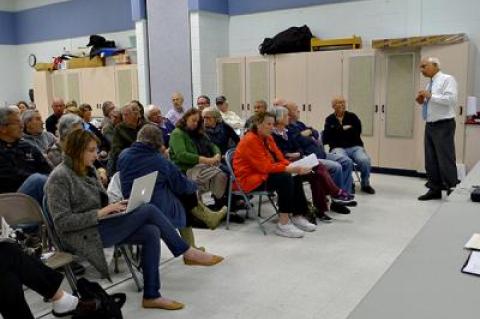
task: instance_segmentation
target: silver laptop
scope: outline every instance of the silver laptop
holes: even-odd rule
[[[153,172],[148,174],[141,177],[135,179],[133,183],[131,191],[126,210],[118,213],[109,214],[103,218],[109,218],[117,217],[131,212],[137,208],[142,205],[150,202],[156,182],[158,171]]]

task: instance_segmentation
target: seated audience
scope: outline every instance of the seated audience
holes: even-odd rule
[[[172,96],[172,101],[173,105],[172,109],[169,110],[166,115],[166,117],[174,126],[181,119],[185,112],[184,107],[183,109],[184,98],[182,94],[178,92],[175,92]]]
[[[353,196],[349,194],[345,191],[337,187],[331,178],[326,167],[321,162],[320,164],[312,169],[313,174],[304,175],[302,178],[310,183],[313,203],[317,210],[319,219],[327,222],[332,219],[324,212],[328,211],[328,201],[326,196],[330,194],[332,201],[340,205],[354,206],[357,203],[353,200]],[[286,126],[288,125],[288,110],[284,107],[274,107],[275,121],[275,125],[272,135],[276,144],[286,158],[291,161],[295,161],[303,157],[303,151],[295,140],[288,138]],[[344,213],[349,213],[349,211],[340,211]]]
[[[357,115],[346,110],[346,100],[342,97],[337,97],[332,100],[332,107],[335,111],[325,119],[325,126],[323,134],[323,143],[330,145],[330,153],[340,155],[347,156],[357,164],[361,173],[361,190],[368,194],[374,194],[375,190],[371,187],[369,177],[370,179],[371,161],[363,146],[364,145],[360,135],[362,131],[361,122]]]
[[[197,187],[195,183],[187,178],[176,166],[162,155],[164,147],[161,136],[160,130],[157,126],[150,124],[146,124],[138,133],[137,141],[130,147],[126,149],[120,154],[118,162],[118,167],[120,174],[121,186],[123,197],[128,198],[130,194],[133,183],[135,179],[155,171],[159,172],[158,173],[154,191],[152,195],[151,203],[160,209],[169,219],[174,227],[178,228],[182,237],[190,246],[195,247],[191,215],[195,216],[211,229],[215,229],[219,224],[225,215],[221,213],[212,212],[205,208],[203,204],[198,203],[197,196]]]
[[[179,121],[176,128],[171,134],[169,151],[171,160],[191,179],[197,183],[200,195],[209,191],[212,192],[215,202],[219,203],[223,204],[228,179],[226,173],[219,167],[221,160],[221,155],[220,150],[216,145],[212,143],[204,133],[199,110],[192,108],[187,111]]]
[[[54,167],[58,165],[63,161],[62,146],[66,140],[66,136],[72,131],[76,129],[83,129],[83,120],[78,116],[74,114],[66,114],[62,116],[58,123],[58,127],[57,131],[60,138],[47,150],[47,157],[50,163]]]
[[[46,154],[49,147],[51,147],[56,141],[56,137],[51,133],[43,129],[43,122],[40,113],[36,110],[26,110],[21,116],[23,124],[24,132],[23,139],[32,145],[38,147],[43,154]]]
[[[47,178],[46,175],[50,173],[51,168],[46,159],[38,148],[34,146],[22,139],[23,131],[23,125],[18,110],[8,106],[0,106],[0,193],[15,192],[19,191],[33,197],[40,203],[42,202],[43,192],[43,186]]]
[[[245,129],[247,129],[247,130],[251,127],[254,117],[260,113],[266,112],[268,108],[267,102],[263,100],[259,100],[254,103],[254,114],[250,117],[247,120],[245,124]]]
[[[47,300],[52,303],[53,315],[60,317],[71,315],[87,315],[93,313],[96,309],[95,301],[83,301],[60,288],[63,280],[62,274],[46,266],[39,260],[24,253],[18,244],[7,241],[0,241],[0,256],[2,261],[0,264],[0,313],[4,319],[33,319],[34,317],[25,299],[24,292],[24,286],[28,287],[42,296]]]
[[[229,105],[225,96],[220,96],[216,98],[216,106],[218,110],[219,110],[224,121],[226,123],[232,127],[232,128],[237,129],[243,128],[245,123],[244,122],[235,112],[229,110]]]
[[[122,116],[120,111],[116,109],[113,110],[109,112],[109,121],[102,128],[102,133],[109,143],[112,144],[114,129],[118,124],[122,122]]]
[[[202,112],[202,116],[204,121],[205,133],[214,144],[219,148],[222,155],[224,155],[228,149],[236,146],[240,140],[239,136],[235,132],[229,125],[224,122],[220,113],[216,108],[210,107],[206,107]]]
[[[46,120],[46,130],[51,133],[55,135],[58,121],[63,114],[65,110],[65,104],[62,98],[54,98],[51,105],[53,112]]]
[[[20,101],[15,105],[19,108],[20,114],[23,114],[26,110],[30,109],[30,108],[27,103],[28,102],[22,101]]]
[[[148,106],[147,111],[147,118],[149,121],[157,126],[161,129],[163,140],[165,147],[169,147],[170,134],[175,128],[175,126],[167,119],[162,116],[160,107],[152,104]]]
[[[302,149],[305,155],[315,154],[322,164],[326,166],[333,179],[339,188],[343,189],[350,193],[352,189],[353,180],[352,176],[353,164],[352,160],[346,156],[336,154],[326,153],[322,141],[318,132],[311,127],[307,127],[303,122],[299,121],[299,110],[297,105],[293,102],[287,102],[287,108],[289,111],[289,124],[287,127],[289,137],[295,140]],[[346,206],[338,209],[334,203],[333,208],[337,213],[340,210],[347,210]]]
[[[273,128],[275,115],[267,112],[257,115],[251,128],[241,140],[237,147],[233,160],[233,166],[238,183],[244,191],[249,192],[256,190],[266,190],[275,191],[278,196],[279,218],[275,232],[278,236],[297,238],[304,236],[304,231],[310,232],[315,230],[316,226],[308,222],[304,215],[308,211],[307,203],[301,179],[292,177],[292,173],[303,175],[308,174],[311,170],[301,167],[291,167],[277,146],[271,134]],[[288,214],[292,214],[291,219]]]
[[[278,107],[280,106],[287,107],[287,101],[283,98],[278,97],[280,98],[275,98],[273,102],[272,103],[273,107]]]
[[[114,128],[114,132],[112,140],[111,150],[109,155],[108,166],[108,172],[111,177],[117,170],[116,162],[121,151],[126,148],[131,146],[132,143],[136,140],[137,134],[143,124],[139,107],[137,103],[130,103],[121,108],[122,117],[123,121]]]
[[[92,116],[92,110],[91,105],[83,103],[85,104],[81,104],[78,108],[80,112],[79,116],[83,119],[83,126],[85,130],[90,131],[96,135],[100,142],[99,149],[100,150],[106,152],[104,156],[105,157],[106,157],[106,153],[110,150],[110,143],[106,140],[101,132],[95,125],[91,124]]]
[[[140,113],[139,121],[138,123],[141,128],[146,122],[145,113],[145,109],[143,105],[140,101],[136,100],[133,100],[129,102],[136,105],[137,105],[138,108]]]
[[[199,95],[197,99],[197,109],[202,112],[205,108],[210,107],[210,99],[208,96],[204,95]]]
[[[150,204],[143,205],[131,212],[110,218],[105,218],[109,215],[117,214],[125,210],[127,205],[127,200],[108,205],[108,197],[103,187],[100,183],[92,166],[97,156],[97,139],[93,133],[82,130],[73,130],[67,137],[64,147],[64,161],[51,173],[46,186],[47,203],[60,237],[67,250],[86,259],[106,278],[110,278],[107,264],[103,251],[103,247],[111,247],[115,245],[125,243],[142,245],[142,262],[144,289],[142,307],[147,308],[157,308],[171,310],[181,309],[185,305],[161,296],[160,291],[159,263],[160,251],[160,239],[162,239],[174,256],[184,255],[185,264],[211,266],[223,261],[222,257],[209,254],[188,246],[180,237],[164,213],[155,206]]]

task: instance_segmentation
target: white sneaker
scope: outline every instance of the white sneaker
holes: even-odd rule
[[[312,232],[316,230],[316,225],[309,222],[305,217],[300,215],[296,215],[296,216],[291,217],[291,220],[296,227],[304,231],[308,232]]]
[[[287,222],[289,223],[283,225],[279,223],[278,222],[275,230],[275,234],[279,236],[291,238],[300,238],[304,236],[304,232],[296,227],[290,222]]]

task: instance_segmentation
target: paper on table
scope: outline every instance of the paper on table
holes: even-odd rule
[[[476,233],[474,233],[464,247],[467,249],[480,250],[480,234]]]
[[[289,164],[288,167],[303,167],[311,169],[319,164],[319,160],[317,158],[315,154],[310,154],[310,155]]]
[[[480,252],[476,251],[472,251],[467,261],[462,270],[462,272],[478,275],[480,275]]]

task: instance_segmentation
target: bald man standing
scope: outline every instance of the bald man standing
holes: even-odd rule
[[[440,63],[439,58],[429,57],[422,59],[420,66],[421,73],[430,80],[426,86],[426,89],[418,92],[416,99],[417,103],[422,106],[422,117],[426,121],[424,138],[425,160],[425,165],[427,177],[427,184],[428,192],[418,198],[421,201],[438,199],[442,199],[442,190],[446,190],[448,195],[458,182],[456,164],[454,139],[455,133],[455,108],[457,101],[457,83],[453,76],[440,72]]]
[[[65,109],[65,104],[62,98],[54,98],[51,105],[53,112],[46,120],[45,125],[46,123],[46,130],[51,133],[55,135],[57,129],[57,125],[58,121],[63,114]]]

